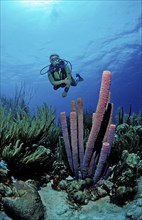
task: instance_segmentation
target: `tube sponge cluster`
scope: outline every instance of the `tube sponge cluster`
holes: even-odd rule
[[[108,160],[113,141],[115,130],[115,126],[112,122],[113,105],[110,101],[110,92],[111,74],[108,70],[103,72],[98,104],[96,110],[92,117],[92,127],[85,147],[84,142],[83,135],[84,131],[83,122],[83,103],[81,98],[77,98],[77,109],[75,101],[72,101],[71,106],[72,104],[72,110],[70,114],[70,138],[69,135],[66,113],[62,111],[60,115],[61,121],[62,133],[63,135],[65,146],[67,156],[70,168],[76,179],[81,178],[83,179],[89,177],[93,178],[94,184],[102,177],[107,173],[107,169],[109,168],[108,164]]]

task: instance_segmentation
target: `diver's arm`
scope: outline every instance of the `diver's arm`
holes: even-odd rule
[[[70,69],[66,64],[65,69],[67,75],[67,79],[71,80],[71,70]]]
[[[65,83],[64,80],[61,80],[55,81],[51,73],[49,71],[48,76],[50,82],[53,86],[60,85],[63,83]]]
[[[71,71],[69,67],[67,65],[65,68],[67,76],[65,80],[66,81],[66,85],[64,91],[67,92],[68,92],[69,89],[71,84],[72,79],[71,76]]]

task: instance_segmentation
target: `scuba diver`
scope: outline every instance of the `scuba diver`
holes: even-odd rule
[[[72,68],[72,66],[70,62],[62,59],[60,59],[59,55],[55,54],[51,54],[49,58],[51,64],[45,67],[40,71],[41,75],[48,73],[48,77],[50,82],[53,86],[53,89],[56,90],[60,88],[64,88],[64,90],[62,94],[62,97],[66,97],[69,90],[70,86],[77,86],[78,82],[84,81],[83,80],[83,78],[78,74],[76,74],[76,78],[74,79],[71,74]],[[49,67],[48,72],[47,70],[44,74],[43,71],[46,68]],[[70,64],[70,68],[69,66]]]

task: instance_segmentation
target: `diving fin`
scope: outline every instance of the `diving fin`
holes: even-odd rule
[[[80,75],[81,74],[76,74],[76,77],[78,77],[80,82],[84,80]]]

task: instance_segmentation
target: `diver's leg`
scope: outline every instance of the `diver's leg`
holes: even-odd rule
[[[84,80],[79,74],[76,74],[76,78],[75,80],[72,76],[72,79],[71,86],[75,86],[79,83],[77,82],[80,82]]]
[[[77,85],[79,81],[76,79],[75,80],[72,76],[71,86],[76,86]]]
[[[62,97],[66,97],[69,90],[69,88],[70,87],[66,86],[63,93],[62,92]]]
[[[76,78],[75,80],[72,76],[71,78],[72,82],[71,80],[71,86],[76,86],[77,86],[78,82],[84,81],[83,80],[83,78],[78,74],[76,74]],[[69,90],[69,88],[70,86],[65,86],[64,92],[62,93],[62,97],[66,97]]]
[[[56,90],[60,88],[62,86],[58,85],[57,85],[52,87],[54,88],[52,89]]]

